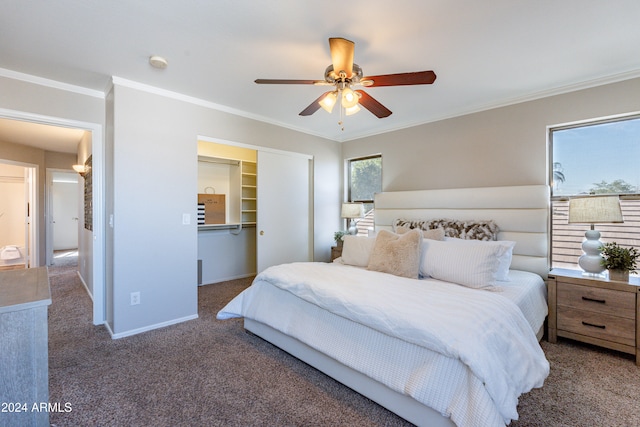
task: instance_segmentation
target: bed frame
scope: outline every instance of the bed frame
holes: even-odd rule
[[[498,239],[516,241],[511,268],[537,273],[546,280],[549,269],[549,187],[545,185],[406,191],[380,193],[375,196],[375,229],[392,229],[392,223],[396,218],[415,219],[429,219],[444,218],[455,219],[494,220],[500,228]],[[374,380],[344,365],[299,341],[264,324],[245,318],[244,323],[245,329],[273,344],[414,424],[434,427],[455,426],[449,418],[405,395],[401,394]]]

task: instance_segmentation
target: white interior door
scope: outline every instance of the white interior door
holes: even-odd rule
[[[270,266],[285,263],[301,261],[311,261],[312,236],[310,214],[310,158],[306,156],[257,150],[257,271],[260,272]]]
[[[52,202],[50,215],[52,219],[52,230],[53,250],[66,250],[78,248],[78,223],[79,219],[78,182],[77,173],[54,172],[51,188]]]

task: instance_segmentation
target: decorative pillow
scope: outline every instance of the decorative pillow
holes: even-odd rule
[[[367,267],[369,262],[370,255],[372,251],[376,238],[374,237],[368,237],[352,235],[346,235],[343,239],[343,248],[341,257],[344,264],[362,267]]]
[[[445,230],[442,228],[436,228],[434,229],[426,230],[422,230],[423,238],[435,240],[445,240]],[[400,226],[395,229],[396,233],[401,235],[411,231],[411,229],[403,226]]]
[[[490,289],[496,287],[499,280],[508,276],[508,265],[506,272],[504,271],[505,261],[508,257],[510,265],[510,259],[515,242],[472,242],[459,239],[448,239],[443,241],[429,240],[424,240],[422,245],[423,251],[420,266],[420,275],[455,283],[472,288],[483,289]]]
[[[423,237],[420,230],[413,230],[403,235],[399,235],[386,230],[380,230],[376,238],[367,268],[371,270],[393,274],[399,276],[411,278],[418,278],[420,262],[420,250]]]
[[[474,220],[457,220],[445,219],[423,220],[418,220],[396,219],[393,223],[393,229],[396,231],[398,227],[415,228],[426,230],[441,228],[445,229],[445,236],[450,237],[468,240],[481,240],[488,241],[497,239],[499,229],[496,223],[492,220],[484,220],[480,221]]]

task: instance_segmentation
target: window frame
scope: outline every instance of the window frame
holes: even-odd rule
[[[553,153],[554,151],[553,132],[558,131],[581,128],[603,124],[620,122],[630,120],[640,120],[640,112],[631,113],[586,120],[559,125],[550,126],[547,128],[548,142],[548,169],[551,200],[567,200],[572,197],[578,196],[578,194],[555,196],[553,192],[554,188],[554,171],[553,166],[554,162]],[[640,199],[640,188],[637,193],[618,193],[621,198],[624,196],[631,196]],[[606,193],[613,195],[617,193]]]
[[[379,153],[366,156],[347,159],[346,170],[347,178],[346,182],[347,194],[346,200],[349,202],[363,203],[365,204],[369,203],[373,205],[374,203],[373,197],[371,200],[360,199],[353,200],[351,195],[352,183],[352,179],[351,166],[353,162],[366,160],[378,158],[380,159],[380,186],[382,190],[382,175],[383,171],[382,164],[382,154]]]
[[[570,129],[574,129],[610,123],[620,122],[630,120],[640,120],[640,112],[635,112],[626,114],[579,121],[561,125],[549,126],[547,130],[548,144],[548,175],[550,191],[549,246],[549,263],[551,268],[554,268],[554,243],[558,244],[564,242],[561,240],[555,240],[554,229],[554,220],[557,213],[553,203],[562,202],[568,202],[572,197],[581,196],[585,194],[554,195],[554,164],[556,161],[553,156],[554,150],[554,142],[553,140],[554,132]],[[640,188],[637,188],[635,193],[605,193],[612,195],[617,195],[621,202],[621,206],[626,201],[640,200]],[[616,238],[607,238],[606,234],[611,232],[605,231],[601,240],[603,244]],[[578,226],[583,233],[590,227],[586,224]],[[563,264],[563,261],[558,259],[555,264]],[[576,263],[574,268],[579,269],[576,256]],[[573,268],[562,265],[565,268]],[[607,228],[605,225],[600,228]],[[561,257],[560,252],[557,256]]]

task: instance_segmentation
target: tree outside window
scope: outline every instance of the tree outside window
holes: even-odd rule
[[[373,227],[374,203],[374,194],[382,191],[382,159],[381,155],[375,155],[362,158],[353,159],[348,162],[348,201],[353,202],[360,202],[364,204],[365,210],[365,218],[357,223],[358,234],[366,234],[368,229]]]

